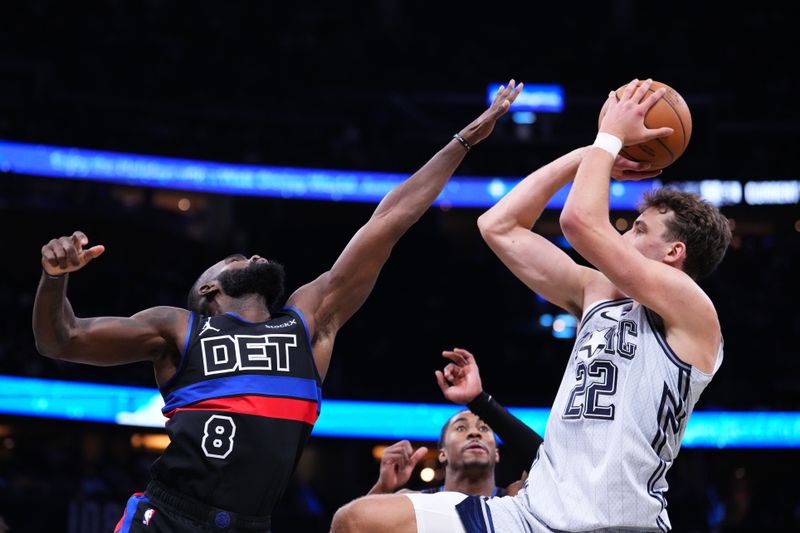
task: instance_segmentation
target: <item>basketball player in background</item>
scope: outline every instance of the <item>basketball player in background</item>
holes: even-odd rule
[[[385,496],[383,501],[358,500],[341,509],[334,518],[333,531],[474,532],[608,531],[612,530],[665,531],[671,528],[666,509],[666,473],[674,461],[692,408],[722,362],[722,338],[716,310],[695,280],[712,273],[723,257],[731,237],[727,219],[715,208],[691,194],[662,188],[646,195],[633,228],[621,236],[609,222],[609,175],[619,179],[640,179],[657,175],[618,156],[619,148],[671,134],[671,128],[646,129],[643,116],[665,92],[661,88],[647,97],[650,79],[637,86],[637,79],[627,85],[619,101],[611,92],[595,145],[571,152],[531,174],[478,220],[483,238],[509,269],[535,292],[581,319],[576,340],[549,418],[544,441],[523,488],[515,497],[485,498],[446,493],[408,498]],[[561,215],[562,231],[574,248],[598,270],[580,266],[545,238],[530,231],[551,197],[575,179]],[[416,512],[420,498],[428,498],[423,507],[439,511],[423,516]],[[378,506],[387,518],[379,525],[373,514]]]
[[[538,434],[509,412],[483,389],[478,366],[473,355],[467,350],[455,348],[451,351],[444,351],[442,355],[452,361],[441,371],[436,371],[437,382],[445,397],[456,404],[466,405],[468,409],[452,415],[442,428],[438,444],[438,460],[445,468],[444,482],[442,486],[422,490],[421,493],[433,493],[445,491],[456,491],[471,495],[502,496],[519,489],[516,483],[507,488],[495,486],[495,467],[500,459],[495,434],[502,438],[504,447],[514,459],[527,466],[531,464],[542,441]],[[403,440],[386,447],[381,458],[379,479],[368,494],[390,494],[400,491],[404,493],[413,492],[403,488],[408,481],[417,463],[428,452],[425,446],[414,450],[408,440]]]
[[[271,315],[270,309],[283,293],[284,268],[257,255],[234,254],[208,268],[193,285],[189,295],[188,310],[171,307],[149,308],[130,317],[77,318],[66,296],[67,277],[104,252],[103,245],[91,246],[82,232],[49,241],[42,249],[42,274],[34,305],[33,326],[37,347],[42,354],[67,361],[106,366],[151,360],[164,401],[170,444],[152,468],[152,479],[144,493],[137,493],[129,501],[116,532],[269,531],[271,513],[282,494],[319,413],[320,387],[327,371],[337,331],[365,301],[396,242],[432,204],[470,148],[487,137],[523,87],[512,82],[501,88],[490,107],[458,134],[422,168],[387,194],[366,224],[353,237],[329,271],[292,293],[283,311]]]

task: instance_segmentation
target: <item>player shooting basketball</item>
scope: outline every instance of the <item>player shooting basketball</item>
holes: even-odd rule
[[[645,195],[640,214],[630,231],[621,236],[609,222],[609,175],[621,179],[642,179],[659,174],[618,156],[619,149],[673,133],[670,128],[646,129],[642,119],[664,93],[663,88],[649,94],[650,79],[637,86],[636,79],[625,88],[619,100],[611,93],[595,145],[575,150],[532,173],[478,220],[483,238],[509,269],[532,290],[581,319],[576,341],[550,415],[543,442],[524,488],[514,497],[493,498],[467,497],[454,492],[431,495],[366,497],[339,510],[333,524],[334,532],[521,532],[634,530],[639,531],[666,531],[671,527],[666,509],[666,473],[675,459],[692,409],[722,362],[722,336],[714,305],[695,281],[711,273],[722,259],[731,237],[727,219],[715,208],[693,195],[664,188]],[[546,238],[530,231],[551,197],[574,179],[560,222],[565,236],[578,252],[597,269],[580,266]],[[422,515],[415,500],[427,497]]]

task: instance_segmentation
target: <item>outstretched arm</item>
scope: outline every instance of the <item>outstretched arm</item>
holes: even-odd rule
[[[609,173],[615,157],[603,148],[593,147],[581,163],[560,220],[564,235],[579,253],[597,268],[620,290],[660,315],[665,323],[668,341],[679,357],[707,373],[713,370],[721,337],[717,315],[710,300],[690,277],[680,269],[662,262],[660,257],[649,258],[624,240],[611,224],[609,218]],[[647,96],[651,79],[638,84],[637,79],[627,86],[618,102],[612,91],[607,102],[608,108],[600,126],[600,132],[615,136],[626,147],[673,133],[670,128],[648,129],[644,124],[644,115],[664,95],[664,88],[659,89]],[[640,224],[635,224],[634,231],[640,231]]]
[[[434,201],[464,157],[467,148],[454,138],[418,171],[387,194],[370,219],[352,238],[331,269],[312,282],[300,288],[288,299],[287,304],[299,308],[307,318],[318,370],[325,377],[336,332],[363,303],[373,288],[379,273],[397,241],[422,215]],[[491,133],[498,118],[503,115],[519,93],[522,85],[516,86],[512,79],[507,88],[501,88],[491,106],[458,134],[471,146],[477,145]]]
[[[597,272],[578,265],[565,253],[546,238],[531,231],[534,223],[538,220],[550,199],[563,187],[573,181],[579,165],[591,148],[583,147],[573,151],[538,169],[523,180],[494,206],[478,218],[478,225],[482,236],[489,246],[506,266],[524,283],[535,292],[554,304],[580,318],[588,290],[596,290],[592,283],[598,280]],[[653,177],[660,172],[648,172],[645,165],[619,157],[610,172],[617,176]],[[603,295],[588,294],[588,298],[594,300]]]
[[[444,351],[442,355],[451,361],[444,370],[435,372],[437,382],[445,397],[452,402],[465,405],[491,428],[502,440],[513,456],[526,465],[531,465],[543,440],[541,436],[508,411],[483,389],[478,367],[473,355],[465,349],[455,348],[453,351]]]
[[[167,360],[178,351],[179,339],[183,339],[187,331],[189,312],[182,309],[167,307],[150,308],[128,318],[117,317],[77,318],[66,295],[68,274],[80,269],[104,252],[104,247],[98,245],[84,250],[89,241],[82,232],[76,231],[72,236],[53,239],[42,248],[42,261],[43,273],[37,290],[33,315],[33,329],[37,348],[42,355],[70,361],[106,366],[144,360]]]

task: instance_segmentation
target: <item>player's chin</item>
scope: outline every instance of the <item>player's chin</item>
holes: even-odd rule
[[[482,470],[492,468],[494,466],[492,462],[488,456],[481,458],[472,457],[474,458],[464,458],[463,467],[468,470]]]

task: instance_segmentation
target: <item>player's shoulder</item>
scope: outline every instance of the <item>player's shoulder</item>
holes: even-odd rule
[[[133,315],[133,318],[146,322],[153,325],[158,325],[162,326],[189,320],[192,312],[182,308],[169,306],[157,306],[145,309]]]

